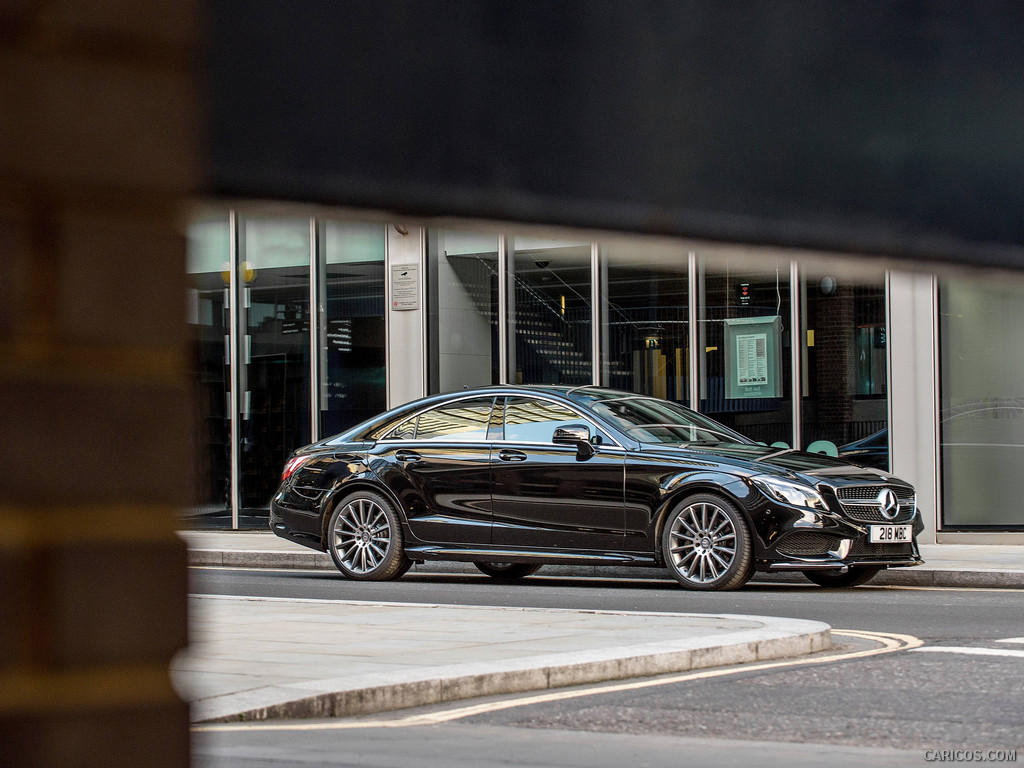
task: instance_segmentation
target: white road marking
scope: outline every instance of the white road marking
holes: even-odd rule
[[[1024,650],[1002,649],[998,649],[979,647],[930,646],[909,649],[918,652],[953,653],[969,655],[1010,657],[1017,658],[1024,658]]]
[[[1001,643],[1016,644],[1024,644],[1024,637],[1016,637],[1010,638],[996,640],[995,642]]]
[[[487,713],[536,704],[655,687],[688,681],[716,678],[737,674],[805,665],[829,663],[873,656],[908,649],[916,649],[923,645],[923,641],[911,635],[833,629],[831,634],[869,640],[880,643],[883,647],[848,653],[757,664],[745,664],[727,668],[683,673],[676,675],[616,684],[601,684],[584,688],[556,691],[466,706],[440,711],[391,719],[373,720],[348,720],[312,723],[279,723],[216,724],[193,726],[192,732],[206,732],[268,730],[292,731],[323,730],[343,730],[361,728],[391,728],[432,725]]]

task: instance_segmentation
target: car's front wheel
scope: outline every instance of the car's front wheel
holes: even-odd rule
[[[807,570],[802,572],[807,579],[820,586],[830,588],[844,588],[857,586],[866,583],[882,569],[863,566],[851,566],[845,573],[841,573],[837,570]]]
[[[337,569],[350,579],[379,581],[397,579],[408,570],[412,563],[404,554],[401,524],[393,507],[382,495],[369,491],[358,491],[339,502],[331,515],[328,526],[328,548]]]
[[[542,567],[540,564],[516,563],[474,562],[474,565],[483,573],[495,579],[512,581],[524,578],[535,573]]]
[[[665,522],[662,537],[662,550],[664,559],[672,576],[685,588],[697,590],[725,590],[738,589],[750,579],[754,570],[751,539],[745,520],[736,508],[725,499],[708,494],[700,494],[686,499],[671,512]]]

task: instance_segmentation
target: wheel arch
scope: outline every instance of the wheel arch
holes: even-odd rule
[[[664,497],[655,517],[653,533],[655,548],[655,559],[661,566],[665,564],[662,543],[662,536],[668,515],[688,498],[699,495],[711,495],[728,501],[739,513],[747,525],[755,550],[760,544],[753,522],[739,494],[741,490],[745,496],[750,490],[739,477],[734,477],[731,482],[722,483],[721,479],[701,478],[688,483],[672,492]]]
[[[335,488],[324,500],[320,534],[321,543],[324,547],[328,547],[328,530],[332,515],[337,506],[355,493],[361,491],[372,491],[382,496],[392,504],[401,523],[404,533],[408,536],[409,528],[404,509],[398,498],[390,489],[383,485],[367,479],[353,479]]]

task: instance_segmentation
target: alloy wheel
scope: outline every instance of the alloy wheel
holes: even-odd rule
[[[701,590],[735,589],[743,585],[753,573],[752,551],[748,532],[742,517],[725,501],[709,495],[702,495],[689,498],[672,514],[664,535],[663,546],[664,557],[673,575],[684,587]]]
[[[343,573],[354,578],[393,578],[406,570],[395,566],[406,559],[399,551],[401,547],[400,534],[392,515],[384,506],[385,502],[374,494],[360,493],[344,501],[332,517],[330,532],[330,550],[336,564]]]

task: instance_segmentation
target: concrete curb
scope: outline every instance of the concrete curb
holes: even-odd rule
[[[348,717],[486,696],[544,690],[745,663],[796,657],[831,648],[830,626],[816,621],[737,615],[673,614],[682,621],[692,619],[755,622],[759,628],[723,630],[718,634],[638,645],[539,655],[499,662],[478,662],[430,667],[385,675],[372,674],[336,679],[320,679],[286,685],[270,686],[195,702],[192,707],[193,723],[217,723],[273,719],[300,719]],[[646,616],[657,614],[638,612],[581,612]],[[542,609],[507,609],[536,612]]]
[[[926,566],[883,570],[870,583],[874,585],[897,586],[995,588],[1024,588],[1024,570],[962,569],[930,568]],[[189,565],[249,568],[335,570],[329,555],[312,550],[305,552],[227,550],[192,548],[189,552]],[[672,580],[663,570],[646,568],[547,565],[541,572],[540,576],[601,576],[609,578],[631,578]],[[432,562],[414,568],[411,572],[468,574],[479,574],[475,567],[468,563]],[[756,580],[766,580],[807,583],[799,574],[781,574],[756,574]]]

